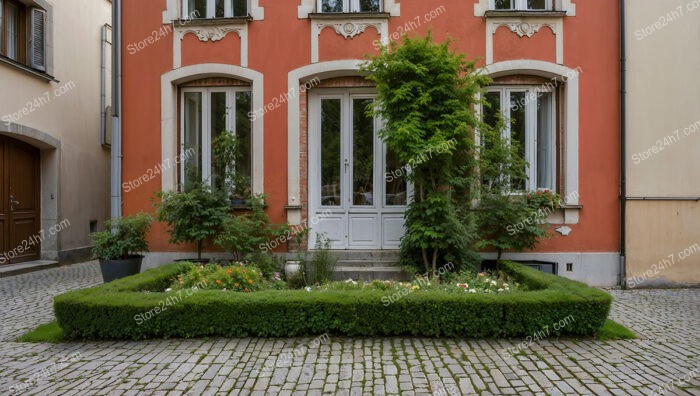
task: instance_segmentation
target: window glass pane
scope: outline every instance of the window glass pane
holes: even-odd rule
[[[510,122],[511,134],[510,132],[511,145],[518,144],[518,153],[521,158],[528,159],[525,157],[526,149],[526,125],[525,106],[517,105],[520,103],[525,103],[526,92],[510,92],[510,104],[511,108],[510,113]],[[511,187],[515,190],[524,190],[526,185],[525,180],[519,180],[511,182]],[[522,169],[524,173],[527,169]]]
[[[215,3],[215,15],[213,15],[217,18],[221,18],[225,17],[225,0],[216,0]]]
[[[501,92],[486,92],[486,101],[489,105],[484,107],[484,120],[488,125],[495,126],[497,125],[499,119],[499,115],[501,111],[500,98],[501,100]]]
[[[207,11],[207,0],[188,0],[188,9],[190,18],[208,18]]]
[[[484,122],[491,127],[497,127],[501,118],[501,91],[493,91],[491,92],[487,92],[485,96],[486,103],[483,107],[483,112]],[[489,186],[497,180],[492,179],[497,175],[483,175],[482,180],[482,185]],[[487,150],[492,148],[492,145],[488,143],[484,137],[482,137],[481,145]]]
[[[353,157],[352,162],[353,166],[353,204],[360,206],[372,206],[374,203],[373,199],[374,173],[374,118],[367,115],[367,107],[374,101],[371,99],[353,99]]]
[[[340,206],[342,193],[341,176],[341,99],[323,99],[321,103],[321,203],[322,206]]]
[[[7,31],[6,56],[14,60],[18,60],[19,44],[19,9],[15,4],[9,3],[7,5],[6,27]]]
[[[505,9],[512,9],[512,1],[515,1],[513,0],[494,0],[495,2],[495,8],[496,10]]]
[[[380,4],[380,0],[360,0],[360,12],[379,12],[381,11]]]
[[[407,180],[406,176],[407,168],[405,164],[401,164],[397,153],[388,148],[387,147],[386,166],[385,173],[386,189],[385,206],[405,206],[407,203]]]
[[[248,0],[232,0],[233,2],[233,7],[232,5],[233,12],[233,16],[247,16],[248,14],[247,3],[248,5]]]
[[[236,135],[239,143],[240,155],[237,162],[235,171],[237,176],[236,194],[240,197],[247,197],[251,196],[252,184],[251,186],[252,176],[252,121],[248,115],[252,109],[252,103],[251,92],[236,92]]]
[[[198,92],[184,92],[184,131],[183,152],[193,149],[194,155],[185,156],[184,171],[183,177],[185,190],[186,190],[201,182],[202,172],[202,146],[201,142],[202,136],[202,93]]]
[[[546,0],[527,0],[527,8],[531,10],[542,10],[546,9]]]
[[[342,12],[344,11],[343,6],[343,0],[321,0],[322,8],[321,12]]]
[[[213,145],[219,135],[226,130],[227,109],[226,106],[226,92],[212,92],[210,95],[211,141]],[[220,189],[225,186],[225,173],[224,165],[212,160],[211,163],[211,181],[212,185]],[[214,151],[212,147],[212,155],[214,155]]]
[[[537,100],[537,119],[538,123],[537,138],[537,187],[554,190],[554,175],[553,162],[555,153],[554,140],[553,110],[553,93],[542,93]]]

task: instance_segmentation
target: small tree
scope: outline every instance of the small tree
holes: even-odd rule
[[[233,132],[228,130],[219,131],[219,133],[212,143],[214,165],[217,172],[211,183],[218,189],[229,192],[231,198],[238,199],[246,199],[250,197],[250,177],[246,175],[243,164],[245,160],[244,150],[245,146],[244,141]]]
[[[184,192],[161,192],[157,194],[158,200],[154,203],[157,219],[168,224],[171,237],[170,242],[176,244],[184,242],[197,244],[197,257],[200,261],[205,242],[214,237],[220,230],[223,222],[228,215],[229,207],[226,195],[206,185],[199,184]]]
[[[401,243],[401,263],[416,265],[435,275],[439,262],[468,263],[474,234],[473,221],[467,205],[471,202],[471,190],[475,170],[473,132],[478,123],[475,108],[477,95],[489,79],[476,73],[474,63],[465,61],[463,56],[450,49],[450,43],[435,44],[429,33],[425,38],[404,38],[400,46],[394,42],[385,48],[364,67],[369,79],[376,83],[378,95],[373,113],[383,118],[386,122],[381,134],[389,149],[398,155],[400,161],[411,169],[407,176],[416,189],[413,201],[409,203],[405,218],[406,233]]]
[[[544,227],[540,223],[542,217],[538,215],[537,208],[529,203],[523,191],[517,191],[519,186],[524,186],[527,179],[526,170],[529,165],[522,156],[518,142],[507,138],[503,131],[506,130],[504,121],[499,117],[495,126],[484,123],[480,126],[481,147],[478,160],[481,179],[481,187],[476,219],[481,238],[476,244],[476,249],[493,249],[497,251],[499,261],[504,251],[509,250],[521,251],[534,248],[543,236],[547,235]]]

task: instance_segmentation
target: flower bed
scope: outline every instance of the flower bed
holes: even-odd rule
[[[396,285],[337,283],[307,290],[273,290],[269,288],[251,293],[204,289],[196,286],[178,289],[171,287],[193,268],[189,264],[177,263],[150,270],[141,274],[96,287],[67,293],[55,298],[54,306],[58,323],[67,338],[108,339],[139,339],[163,337],[242,336],[284,337],[320,334],[359,336],[392,336],[505,337],[526,336],[545,326],[572,315],[576,321],[553,335],[593,336],[604,324],[610,308],[611,298],[607,293],[567,279],[542,273],[514,263],[502,263],[502,269],[511,282],[521,284],[513,291],[468,293],[476,284],[462,287],[460,281],[444,289],[427,290],[406,293],[395,298]],[[220,276],[228,275],[225,268]],[[146,319],[137,324],[136,318]]]

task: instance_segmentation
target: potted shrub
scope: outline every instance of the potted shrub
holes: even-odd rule
[[[228,217],[229,207],[225,194],[206,185],[198,185],[187,191],[181,192],[162,192],[158,194],[159,200],[155,203],[157,219],[169,225],[170,242],[175,244],[184,243],[194,243],[197,248],[197,259],[188,259],[187,261],[203,263],[209,262],[209,259],[203,260],[202,255],[204,244],[218,234],[224,221]]]
[[[141,213],[137,215],[108,220],[105,224],[107,230],[91,234],[94,243],[93,254],[99,259],[102,276],[105,283],[124,277],[140,273],[143,257],[140,253],[148,252],[148,245],[146,241],[146,236],[152,220],[149,215]]]

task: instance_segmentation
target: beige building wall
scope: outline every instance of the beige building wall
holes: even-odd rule
[[[27,4],[33,3],[49,9],[47,45],[48,49],[48,73],[58,81],[48,81],[5,63],[0,63],[0,117],[22,111],[31,102],[49,92],[50,101],[42,104],[10,125],[0,121],[0,134],[23,140],[41,149],[41,227],[46,230],[66,219],[71,223],[55,236],[44,241],[42,248],[42,258],[67,262],[85,258],[89,254],[91,221],[96,221],[100,228],[109,213],[109,149],[101,146],[102,33],[104,24],[111,24],[111,0],[22,0]]]
[[[627,68],[628,72],[627,109],[627,196],[631,199],[627,205],[626,245],[627,251],[627,285],[637,287],[700,285],[700,73],[700,0],[626,0]]]

